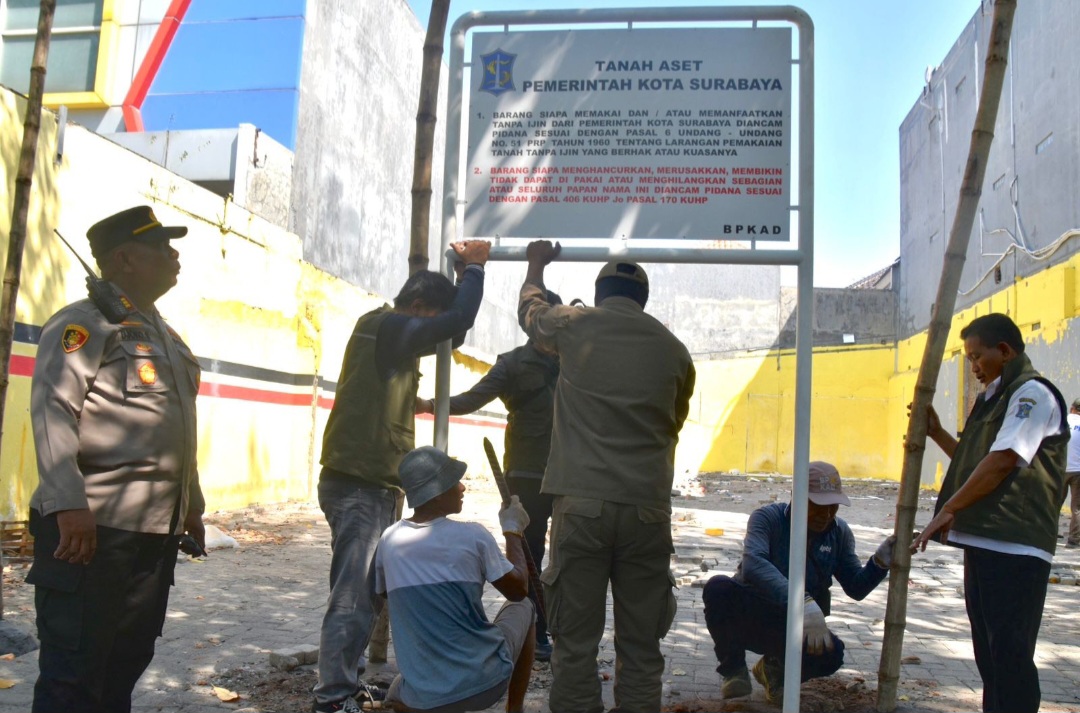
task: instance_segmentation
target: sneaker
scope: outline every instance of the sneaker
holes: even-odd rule
[[[372,704],[384,701],[386,696],[387,690],[379,687],[373,684],[368,684],[360,680],[359,685],[359,689],[352,699],[362,707],[366,704]],[[369,705],[368,707],[374,707]]]
[[[316,700],[312,706],[312,713],[362,713],[361,708],[354,699],[350,697],[340,701],[329,703],[320,703]]]
[[[540,662],[546,662],[550,661],[553,649],[552,645],[546,635],[542,639],[538,638],[535,644],[534,653],[534,660]]]
[[[783,688],[784,668],[782,663],[770,656],[763,656],[755,665],[752,670],[754,677],[764,688],[767,701],[774,704],[782,703],[783,696]]]
[[[722,676],[723,680],[721,688],[722,696],[725,699],[737,698],[750,695],[752,691],[752,686],[747,668],[744,666],[737,672],[728,676]]]

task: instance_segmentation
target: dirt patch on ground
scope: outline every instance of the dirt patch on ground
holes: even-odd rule
[[[816,680],[805,683],[800,689],[800,713],[830,713],[841,711],[848,713],[876,713],[876,694],[866,688],[862,679],[847,681],[830,678]],[[726,713],[739,711],[753,713],[775,713],[781,705],[748,699],[738,699],[727,701],[718,698],[714,700],[686,701],[664,707],[661,711],[673,713]]]
[[[242,707],[268,713],[291,713],[295,711],[308,711],[311,706],[313,688],[317,682],[317,674],[311,667],[303,667],[290,672],[245,667],[226,670],[205,681],[199,681],[198,684],[218,687],[238,694],[240,698],[238,702]]]

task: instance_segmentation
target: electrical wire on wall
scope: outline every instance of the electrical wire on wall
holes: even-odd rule
[[[1007,228],[1000,228],[989,231],[983,230],[980,217],[980,244],[985,237],[1003,233],[1009,236],[1010,244],[1003,252],[997,255],[997,259],[983,275],[967,290],[958,290],[958,295],[965,296],[972,294],[989,276],[995,272],[1010,254],[1018,252],[1036,261],[1043,261],[1049,259],[1069,240],[1080,235],[1080,228],[1069,229],[1045,247],[1033,249],[1029,247],[1019,209],[1019,200],[1018,177],[1014,177],[1009,187],[1011,208],[1014,216],[1016,229],[1015,234]],[[989,256],[984,252],[980,251],[982,256]]]
[[[991,231],[986,235],[992,235],[998,233],[1007,233],[1013,241],[985,273],[967,290],[958,290],[959,296],[967,296],[974,292],[1002,263],[1012,252],[1019,252],[1036,261],[1048,260],[1058,249],[1072,238],[1080,236],[1080,229],[1072,229],[1067,231],[1045,247],[1033,250],[1028,249],[1020,244],[1009,229],[1002,228]]]

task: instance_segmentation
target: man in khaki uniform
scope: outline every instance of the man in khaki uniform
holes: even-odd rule
[[[544,268],[559,254],[560,246],[537,240],[527,247],[528,271],[519,302],[519,323],[534,342],[559,354],[561,369],[556,388],[552,444],[541,491],[554,496],[550,560],[542,575],[553,643],[550,709],[557,712],[602,713],[603,707],[595,662],[605,623],[606,589],[611,585],[616,631],[615,706],[624,713],[654,713],[660,709],[664,660],[659,645],[675,615],[675,600],[669,567],[672,550],[670,495],[677,438],[687,414],[696,374],[687,348],[659,322],[642,311],[648,297],[648,279],[642,267],[627,261],[608,262],[597,275],[595,309],[549,305],[543,281]]]
[[[201,372],[196,357],[158,313],[154,302],[175,285],[181,264],[169,240],[185,236],[188,228],[163,226],[148,206],[138,206],[105,218],[86,233],[105,282],[94,298],[80,300],[58,311],[42,328],[32,384],[31,411],[40,481],[31,501],[30,527],[35,539],[35,560],[26,580],[34,585],[40,652],[33,706],[34,713],[130,711],[132,690],[154,655],[155,640],[162,632],[180,534],[188,532],[202,548],[204,502],[197,473],[195,401]]]

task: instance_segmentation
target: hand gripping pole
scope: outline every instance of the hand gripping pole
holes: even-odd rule
[[[494,478],[502,499],[503,507],[507,507],[511,500],[511,494],[496,453],[490,440],[486,436],[483,440],[484,447]],[[530,585],[535,594],[535,602],[540,614],[546,616],[546,610],[544,600],[543,591],[538,569],[527,543],[523,543],[523,550],[527,566]]]

